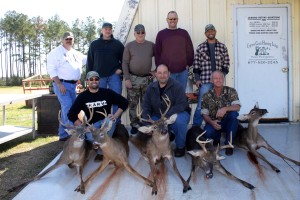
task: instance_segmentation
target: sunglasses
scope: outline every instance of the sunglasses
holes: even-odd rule
[[[178,19],[176,18],[168,18],[168,20],[172,21],[176,21]]]
[[[89,78],[89,81],[99,81],[99,78]]]
[[[142,35],[146,33],[142,31],[140,32],[135,32],[140,35],[141,33]]]
[[[74,39],[72,38],[67,38],[64,40],[68,41],[72,41]]]

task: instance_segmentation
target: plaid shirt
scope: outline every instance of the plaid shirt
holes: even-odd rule
[[[209,90],[209,92],[205,93],[202,98],[201,105],[201,114],[204,114],[209,115],[212,120],[215,120],[218,109],[229,106],[234,105],[241,105],[239,99],[237,92],[235,89],[224,85],[221,93],[219,97],[218,98],[214,90],[214,89]]]
[[[196,81],[201,80],[202,83],[209,83],[211,80],[211,72],[212,74],[211,65],[211,61],[210,57],[208,44],[207,39],[206,41],[202,43],[197,47],[194,60],[193,66],[193,70],[195,77]],[[230,61],[227,48],[225,44],[221,43],[217,40],[215,44],[215,54],[216,70],[222,71],[226,75],[229,71]]]

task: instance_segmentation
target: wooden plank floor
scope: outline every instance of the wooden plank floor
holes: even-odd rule
[[[213,179],[204,179],[204,173],[198,168],[195,178],[190,183],[192,190],[184,194],[182,192],[183,187],[179,179],[173,172],[170,166],[166,161],[163,167],[164,171],[160,174],[159,190],[157,196],[151,196],[151,188],[145,185],[141,180],[134,177],[125,170],[115,170],[114,166],[109,166],[102,174],[98,175],[91,185],[87,190],[86,194],[82,194],[73,191],[78,185],[80,180],[78,175],[76,175],[76,171],[65,166],[60,167],[40,180],[30,184],[21,191],[14,199],[19,200],[29,199],[34,200],[48,199],[55,200],[63,200],[67,199],[78,200],[88,199],[121,200],[145,199],[176,200],[212,199],[245,200],[249,199],[254,200],[263,200],[267,199],[278,200],[286,199],[291,200],[300,200],[300,167],[290,162],[282,159],[262,149],[259,150],[269,161],[282,171],[278,174],[271,169],[267,164],[259,160],[259,171],[248,159],[245,151],[240,149],[234,149],[234,154],[221,162],[225,168],[236,176],[250,183],[256,187],[253,191],[250,190],[215,171]],[[293,159],[300,160],[300,123],[291,124],[285,123],[283,124],[260,124],[259,127],[260,132],[273,147],[280,152]],[[146,161],[141,158],[139,153],[135,147],[130,143],[130,153],[129,160],[132,166],[144,176],[149,177],[150,170]],[[185,179],[189,176],[191,165],[191,159],[189,155],[185,155],[185,157],[175,159],[179,170]],[[93,154],[84,170],[84,178],[100,164],[93,162]],[[53,165],[56,157],[49,165]],[[224,151],[220,153],[224,156]]]

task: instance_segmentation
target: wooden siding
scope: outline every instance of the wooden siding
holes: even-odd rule
[[[234,53],[233,30],[234,25],[233,22],[234,5],[270,4],[289,4],[291,8],[291,24],[292,36],[291,40],[292,46],[292,62],[289,68],[292,72],[292,82],[290,86],[292,94],[292,108],[293,112],[291,121],[300,121],[300,24],[300,1],[298,0],[140,0],[138,9],[135,16],[126,42],[134,40],[133,28],[136,24],[141,23],[145,25],[146,31],[146,39],[155,42],[156,35],[158,31],[167,27],[166,17],[168,12],[174,9],[178,14],[179,19],[178,26],[185,29],[190,33],[193,43],[195,49],[202,42],[206,39],[204,33],[204,28],[206,24],[210,23],[214,24],[217,30],[217,37],[221,42],[225,43],[228,48],[231,61],[230,71],[226,79],[226,85],[234,87]],[[130,122],[124,122],[127,124]]]

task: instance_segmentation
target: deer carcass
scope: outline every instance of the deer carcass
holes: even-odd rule
[[[9,190],[11,192],[30,183],[31,181],[35,181],[38,180],[55,169],[64,164],[68,165],[70,169],[76,167],[78,173],[79,173],[81,181],[80,184],[81,186],[83,183],[82,174],[84,165],[86,164],[90,149],[85,139],[85,130],[86,126],[91,119],[91,116],[88,121],[83,111],[78,115],[83,119],[83,124],[80,126],[74,126],[62,124],[65,126],[69,129],[65,129],[71,137],[65,142],[61,156],[59,158],[54,165],[51,166],[43,172],[30,180],[26,182],[14,187]],[[60,112],[59,115],[59,121],[61,124],[60,119]]]
[[[151,181],[140,174],[135,170],[132,167],[128,162],[129,148],[128,144],[129,136],[127,129],[121,124],[117,124],[112,138],[106,133],[112,128],[112,120],[107,124],[105,119],[100,129],[93,129],[92,132],[94,136],[95,140],[94,145],[98,146],[102,149],[103,155],[103,160],[100,166],[93,172],[89,175],[82,185],[80,185],[74,190],[83,194],[85,193],[85,190],[95,177],[99,174],[111,163],[118,167],[124,167],[127,171],[140,178],[144,180],[146,184],[152,187],[153,185],[152,181]],[[104,115],[107,119],[107,113],[98,112]]]
[[[268,162],[266,158],[257,151],[259,148],[263,147],[274,154],[282,158],[292,162],[299,166],[300,166],[300,162],[294,160],[285,156],[277,151],[267,143],[267,141],[258,133],[257,126],[262,116],[268,112],[266,109],[261,109],[257,106],[253,106],[255,107],[247,114],[237,116],[239,120],[243,121],[248,120],[248,127],[246,128],[242,127],[242,125],[239,125],[239,126],[236,139],[236,145],[246,150],[256,157],[260,158],[261,159],[271,166],[272,169],[278,173],[280,172],[280,170],[272,164]]]
[[[225,169],[221,163],[220,160],[224,159],[224,157],[219,155],[218,152],[223,149],[228,148],[233,148],[231,140],[228,145],[214,147],[212,144],[212,140],[206,139],[202,136],[205,132],[201,128],[197,126],[193,126],[192,128],[188,130],[186,140],[186,147],[188,152],[192,157],[192,167],[190,175],[187,181],[189,183],[195,171],[196,167],[198,167],[204,170],[206,178],[213,178],[213,169],[217,170],[222,174],[240,183],[251,190],[255,188],[254,186],[238,178]]]
[[[158,121],[153,121],[149,116],[149,119],[143,119],[141,116],[142,112],[141,107],[139,102],[137,109],[137,117],[142,121],[150,122],[150,126],[143,126],[138,129],[139,131],[135,137],[131,138],[131,140],[140,151],[142,155],[149,163],[154,184],[152,191],[152,196],[153,194],[157,195],[157,187],[156,183],[157,177],[157,164],[167,158],[174,170],[175,174],[179,177],[182,182],[183,186],[183,191],[184,193],[191,189],[190,185],[184,179],[177,168],[176,164],[171,147],[168,131],[168,125],[174,123],[177,117],[177,113],[173,115],[167,119],[165,116],[170,107],[170,101],[168,97],[162,99],[167,103],[167,108],[165,112],[161,113],[161,117]]]

